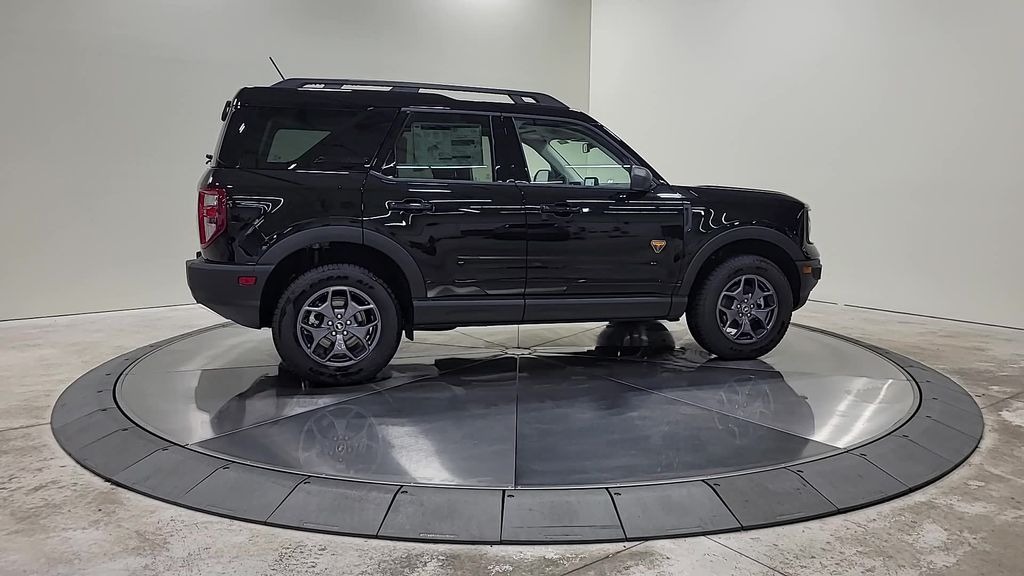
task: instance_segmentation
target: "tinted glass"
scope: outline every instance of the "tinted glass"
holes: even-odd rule
[[[323,130],[293,129],[278,129],[273,134],[267,157],[261,159],[267,162],[288,162],[296,160],[329,135],[331,131]]]
[[[528,119],[518,118],[514,121],[523,147],[531,182],[592,186],[629,187],[631,162],[624,156],[604,137],[592,129],[575,123],[544,119]]]
[[[546,160],[530,146],[523,144],[522,147],[528,169],[531,182],[547,182],[552,180],[553,176],[550,163]]]
[[[376,153],[397,112],[392,109],[346,110],[324,110],[244,107],[233,112],[226,126],[218,156],[218,166],[258,169],[305,170],[343,170],[365,167]]]
[[[490,117],[482,115],[415,113],[409,115],[395,142],[393,176],[400,178],[457,180],[479,182],[494,182],[494,175]]]

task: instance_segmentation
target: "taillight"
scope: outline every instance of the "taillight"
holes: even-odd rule
[[[198,201],[198,227],[201,247],[205,248],[218,236],[225,230],[227,217],[226,210],[226,190],[219,188],[207,187],[199,190]]]
[[[814,244],[811,240],[811,231],[810,214],[811,210],[809,206],[805,205],[804,216],[804,239],[805,243],[810,244]]]

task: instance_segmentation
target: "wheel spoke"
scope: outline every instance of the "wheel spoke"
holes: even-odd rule
[[[353,326],[347,327],[347,331],[354,336],[360,340],[365,344],[368,340],[369,330],[378,324],[375,322],[364,326]]]
[[[314,327],[307,324],[302,324],[302,329],[308,332],[313,337],[312,346],[314,346],[325,336],[331,332],[333,328],[329,326]]]
[[[748,277],[747,276],[743,276],[734,281],[735,287],[732,291],[725,292],[725,294],[731,295],[737,298],[743,297],[744,285]]]
[[[340,333],[336,338],[334,344],[333,348],[326,358],[329,359],[338,353],[342,353],[354,360],[355,358],[348,348],[344,341],[344,339]]]
[[[368,334],[370,326],[364,327],[353,327],[348,330],[348,333],[362,344],[364,351],[362,355],[369,353],[370,347],[368,340]]]
[[[323,315],[326,318],[333,318],[334,313],[330,303],[329,297],[325,304],[316,307],[308,306],[302,310]]]
[[[726,314],[726,326],[730,325],[734,322],[738,320],[738,314],[736,310],[732,308],[721,308],[720,306],[720,310]]]
[[[756,309],[752,311],[753,316],[760,320],[764,324],[766,328],[769,323],[769,316],[774,309],[774,305],[772,308],[760,310],[761,309]]]
[[[333,319],[335,315],[335,312],[332,306],[332,299],[333,289],[328,289],[326,292],[326,297],[321,305],[317,306],[312,306],[311,303],[319,299],[323,293],[319,293],[309,300],[303,308],[303,311],[307,311],[320,314],[327,318]]]
[[[332,298],[329,299],[329,303],[331,306],[331,310],[332,318],[339,320],[339,321],[343,319],[345,311],[345,308],[339,309],[334,308],[333,303],[333,289],[331,294]],[[345,304],[346,308],[350,304],[351,300],[351,291],[347,288],[341,288],[339,289],[345,293]]]
[[[756,281],[754,284],[754,289],[751,295],[750,300],[755,303],[762,299],[766,294],[764,291],[763,292]]]
[[[743,318],[740,322],[740,327],[735,337],[739,338],[746,334],[747,334],[756,339],[756,336],[753,331],[748,318]]]
[[[371,304],[365,305],[359,305],[350,300],[347,303],[345,310],[342,314],[342,320],[347,321],[353,318],[357,314],[362,311],[371,310],[375,309],[375,306]]]

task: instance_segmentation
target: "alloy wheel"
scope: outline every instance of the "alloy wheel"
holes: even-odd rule
[[[746,274],[738,277],[729,282],[720,294],[717,305],[717,316],[720,329],[731,340],[742,343],[756,342],[768,334],[777,316],[777,298],[775,290],[769,282],[759,275]]]
[[[331,286],[315,293],[305,302],[298,315],[296,329],[299,342],[308,355],[321,364],[332,366],[346,366],[354,364],[364,358],[374,349],[380,338],[380,313],[372,299],[360,290],[346,286]]]

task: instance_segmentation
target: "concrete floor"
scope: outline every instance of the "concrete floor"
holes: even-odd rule
[[[1024,352],[1024,332],[813,303],[797,313],[796,321],[859,338],[916,358],[952,376],[974,394],[986,417],[986,430],[980,448],[963,466],[932,486],[886,504],[817,521],[731,534],[624,544],[553,546],[476,546],[402,543],[313,534],[231,521],[165,504],[107,484],[75,464],[54,442],[48,424],[51,407],[61,391],[81,373],[111,357],[150,342],[220,321],[219,317],[197,306],[0,322],[0,574],[233,574],[250,576],[262,574],[480,574],[489,576],[565,574],[584,575],[623,574],[967,574],[972,575],[1021,574],[1024,563]]]

